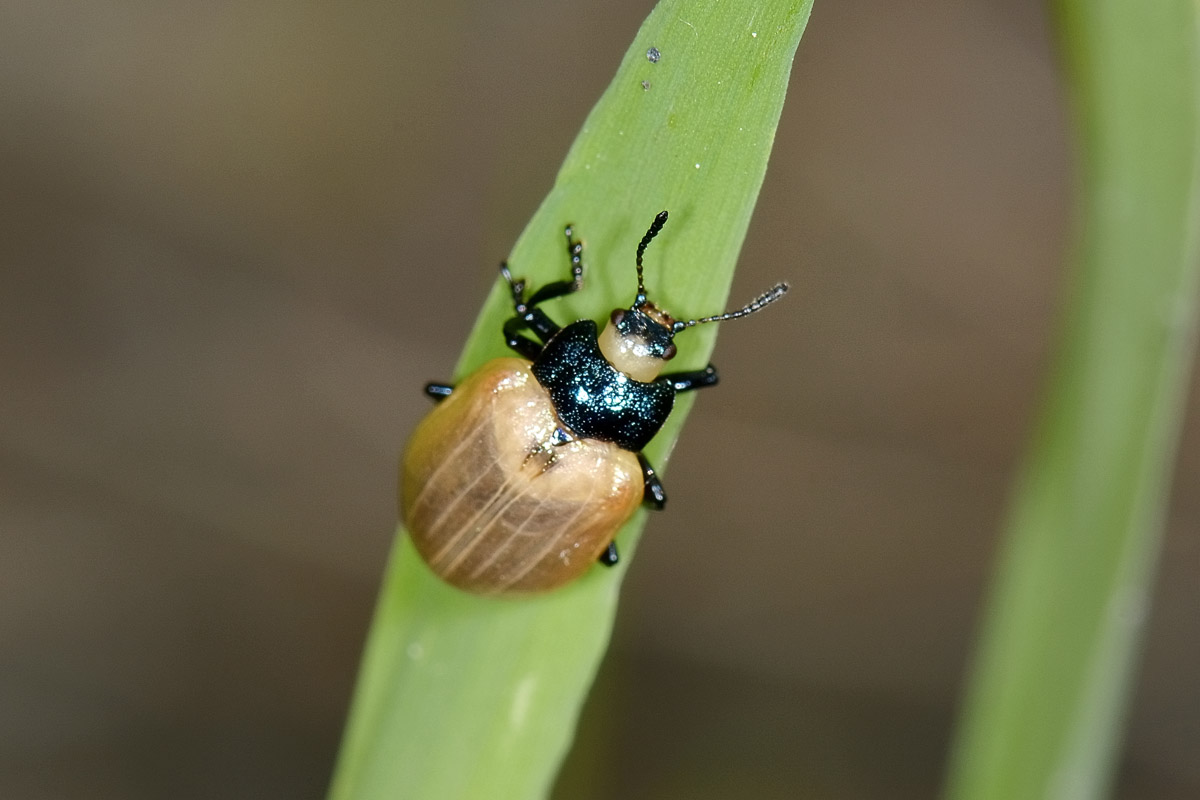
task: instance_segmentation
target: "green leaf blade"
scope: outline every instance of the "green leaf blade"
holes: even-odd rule
[[[646,281],[651,298],[681,319],[723,311],[737,258],[765,171],[795,52],[811,8],[811,0],[665,0],[650,14],[570,151],[553,188],[518,241],[509,260],[513,273],[537,287],[568,274],[562,227],[571,222],[585,243],[585,290],[547,305],[555,319],[604,318],[612,308],[631,304],[635,291],[634,248],[655,213],[668,208],[671,219],[648,253]],[[646,514],[640,511],[619,535],[623,564],[612,570],[593,569],[580,581],[547,595],[520,599],[481,599],[450,588],[431,575],[400,530],[381,593],[330,795],[331,800],[373,800],[377,798],[535,798],[547,795],[573,734],[577,717],[610,636],[620,582]],[[460,378],[491,358],[507,355],[499,330],[512,309],[505,289],[498,281],[481,312],[456,371]],[[682,333],[677,369],[702,368],[715,343],[715,325]],[[683,396],[667,425],[645,451],[661,469],[692,402]],[[645,56],[652,46],[662,53],[656,64]]]

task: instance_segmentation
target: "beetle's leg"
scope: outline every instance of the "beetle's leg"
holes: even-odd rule
[[[537,308],[531,308],[524,317],[523,320],[528,328],[534,332],[543,342],[547,342],[562,329],[545,312]]]
[[[710,363],[705,369],[688,372],[669,373],[659,377],[657,381],[667,381],[671,383],[677,393],[689,391],[716,385],[719,379],[716,368]]]
[[[661,482],[657,476],[656,471],[643,454],[639,452],[637,458],[642,469],[644,480],[644,497],[643,501],[656,510],[663,510],[667,499]]]
[[[507,321],[504,327],[505,339],[508,346],[530,360],[534,360],[541,351],[541,345],[527,337],[520,335],[520,331],[529,330],[536,334],[543,343],[549,341],[561,328],[532,302],[526,302],[524,298],[525,282],[512,276],[506,262],[502,262],[500,268],[501,273],[509,285],[512,295],[516,316]],[[543,294],[539,292],[534,298]]]
[[[530,361],[536,360],[543,349],[543,345],[522,334],[521,331],[528,329],[528,323],[520,317],[513,317],[506,321],[503,327],[506,345]]]
[[[436,402],[439,402],[452,394],[454,387],[448,384],[430,382],[424,388],[424,392]]]
[[[524,279],[514,279],[509,269],[506,261],[502,261],[500,265],[500,271],[502,276],[509,285],[510,291],[513,301],[513,306],[515,311],[518,316],[523,316],[527,310],[527,306],[524,299],[524,295],[526,286]]]
[[[565,227],[565,234],[567,242],[567,251],[571,267],[571,279],[550,283],[538,290],[530,299],[527,304],[531,309],[543,302],[569,294],[582,288],[584,269],[582,259],[583,246],[581,242],[573,238],[573,228],[570,224]]]
[[[524,297],[526,286],[524,279],[514,279],[505,261],[501,263],[500,271],[509,285],[513,297],[514,309],[519,317],[523,317],[531,310],[543,302],[570,294],[582,288],[584,267],[582,260],[583,245],[580,241],[573,238],[573,226],[567,225],[564,230],[567,242],[567,251],[571,267],[571,279],[550,283],[535,292],[527,302]]]
[[[619,563],[619,556],[615,541],[609,543],[608,547],[598,558],[599,563],[607,567],[613,567]]]
[[[539,309],[531,309],[523,315],[510,318],[504,325],[504,332],[506,344],[526,358],[534,360],[540,355],[543,345],[521,334],[525,330],[531,330],[545,343],[560,331],[560,327],[543,312]]]
[[[542,346],[528,337],[520,334],[524,330],[530,330],[545,344],[561,329],[552,319],[537,307],[540,303],[580,290],[583,280],[582,243],[573,238],[573,228],[569,224],[564,231],[567,242],[567,250],[571,266],[571,279],[548,284],[539,290],[527,301],[525,297],[526,281],[513,278],[506,261],[501,263],[500,270],[510,289],[516,316],[506,322],[504,329],[506,345],[532,361],[541,354]]]

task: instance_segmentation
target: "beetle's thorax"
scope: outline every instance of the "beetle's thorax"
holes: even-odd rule
[[[538,380],[549,391],[556,412],[567,428],[576,436],[613,442],[624,449],[637,453],[651,440],[665,421],[673,405],[675,390],[672,382],[663,380],[641,381],[618,368],[603,351],[594,321],[580,320],[564,328],[549,341],[530,368]]]
[[[674,322],[667,313],[647,302],[643,302],[628,309],[617,309],[612,312],[608,323],[597,339],[604,358],[617,369],[636,381],[647,382],[654,380],[662,370],[664,363],[675,355],[676,348],[672,341]]]

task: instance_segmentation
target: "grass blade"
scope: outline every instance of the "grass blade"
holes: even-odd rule
[[[1193,348],[1197,294],[1198,167],[1200,160],[1197,4],[1191,0],[1135,4],[1112,0],[1062,0],[1060,21],[1078,139],[1078,215],[1081,222],[1065,320],[1049,395],[1015,502],[950,775],[948,796],[960,800],[1027,798],[1092,798],[1104,795],[1111,781],[1123,714],[1163,525],[1163,513]]]
[[[555,302],[548,310],[558,319],[603,318],[612,307],[629,305],[634,293],[633,248],[653,216],[663,208],[671,210],[671,221],[650,252],[647,283],[654,300],[680,316],[710,314],[724,307],[734,267],[764,174],[795,53],[812,0],[665,0],[651,13],[573,146],[551,191],[516,244],[510,259],[514,272],[536,287],[567,274],[560,230],[572,221],[586,242],[587,283],[584,291]],[[464,595],[438,582],[419,561],[401,531],[385,578],[331,792],[331,800],[372,800],[376,798],[536,798],[547,793],[571,738],[579,710],[609,638],[622,570],[593,570],[582,580],[551,595],[523,600],[489,600]],[[460,377],[491,357],[506,355],[499,329],[511,310],[499,282],[484,305],[457,371]],[[716,325],[682,333],[678,369],[703,367],[713,346]],[[665,462],[690,403],[686,395],[646,454],[657,464]],[[630,555],[643,518],[640,513],[619,536],[623,555]],[[656,63],[646,56],[651,46],[661,54]]]

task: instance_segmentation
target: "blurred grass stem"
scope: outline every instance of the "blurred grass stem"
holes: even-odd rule
[[[1123,719],[1149,601],[1195,338],[1197,289],[1198,163],[1198,5],[1192,0],[1129,3],[1118,0],[1061,0],[1057,7],[1063,58],[1075,129],[1077,234],[1065,292],[1066,304],[1048,392],[1022,476],[1017,485],[950,770],[947,796],[953,800],[1102,797],[1107,793],[1117,766]]]

